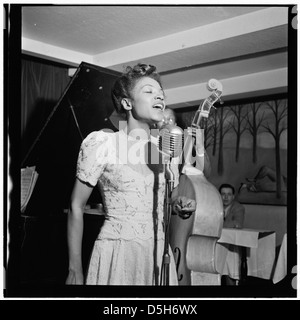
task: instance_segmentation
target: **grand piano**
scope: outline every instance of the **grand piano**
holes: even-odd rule
[[[114,116],[114,109],[111,97],[111,88],[115,80],[120,74],[114,71],[83,62],[82,62],[59,100],[51,112],[41,130],[22,161],[21,168],[35,166],[38,173],[38,179],[25,211],[21,215],[20,225],[21,233],[19,267],[19,283],[23,285],[42,284],[63,284],[66,278],[68,267],[68,257],[66,233],[67,213],[71,194],[76,174],[76,166],[79,149],[82,141],[90,132],[102,129],[117,130],[117,125],[112,120]],[[83,267],[86,268],[93,242],[104,220],[104,216],[95,214],[85,214],[85,223],[83,243]],[[94,188],[88,203],[92,207],[101,204],[102,200],[98,189]]]
[[[114,131],[117,129],[112,123],[109,118],[114,110],[111,98],[111,88],[115,80],[119,73],[89,64],[85,63],[81,63],[69,84],[48,118],[45,124],[22,163],[22,167],[31,166],[36,166],[39,177],[35,188],[26,210],[26,215],[35,216],[44,216],[61,215],[64,209],[68,208],[70,196],[74,182],[77,158],[81,142],[90,132],[106,128]]]

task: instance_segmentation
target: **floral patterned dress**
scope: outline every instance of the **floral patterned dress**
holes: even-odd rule
[[[136,139],[129,136],[122,130],[116,133],[100,131],[89,134],[83,142],[79,154],[77,166],[77,178],[82,181],[94,186],[98,184],[103,200],[103,204],[106,214],[105,221],[95,242],[90,261],[85,284],[97,285],[159,285],[161,280],[162,259],[164,248],[163,211],[165,184],[163,166],[155,161],[145,161],[149,152],[157,149],[155,144],[148,140]],[[169,280],[171,285],[177,285],[176,269],[171,249],[168,249],[171,257]]]

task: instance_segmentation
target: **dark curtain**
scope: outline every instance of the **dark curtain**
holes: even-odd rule
[[[61,96],[70,80],[67,66],[54,65],[42,60],[32,60],[26,57],[27,58],[22,58],[21,77],[21,130],[22,152],[22,160],[24,159],[46,121],[49,115]]]

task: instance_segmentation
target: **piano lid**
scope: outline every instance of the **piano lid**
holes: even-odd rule
[[[60,214],[64,209],[69,207],[69,202],[75,179],[77,159],[80,146],[82,141],[89,133],[106,128],[114,131],[118,130],[109,119],[115,109],[111,97],[111,89],[116,79],[121,73],[83,62],[82,62],[55,107],[46,121],[44,126],[37,137],[26,156],[21,167],[31,166],[35,165],[39,176],[34,190],[24,215],[44,216]],[[100,203],[102,199],[99,192],[96,187],[89,200],[95,203]]]

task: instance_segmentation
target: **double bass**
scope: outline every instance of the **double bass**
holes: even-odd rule
[[[201,285],[203,280],[201,276],[203,273],[214,274],[218,274],[217,259],[217,248],[216,244],[221,235],[223,224],[223,206],[221,197],[216,187],[207,180],[202,171],[193,167],[190,160],[195,142],[195,137],[189,134],[184,143],[183,150],[180,156],[180,161],[179,174],[180,172],[179,184],[177,188],[178,195],[185,196],[196,201],[196,210],[192,216],[188,219],[184,220],[176,215],[171,215],[169,234],[169,241],[175,260],[179,285]],[[204,100],[196,112],[191,124],[191,128],[203,130],[213,104],[219,100],[222,94],[222,86],[220,82],[214,79],[210,79],[207,85],[208,89],[212,92],[210,96]]]

